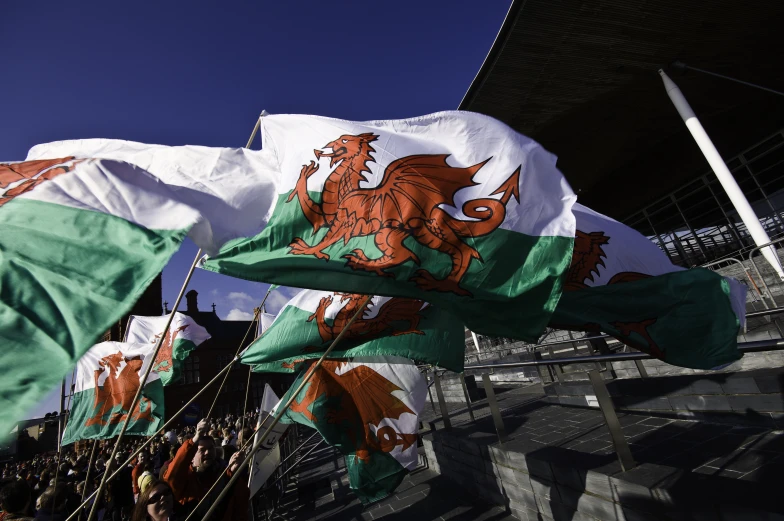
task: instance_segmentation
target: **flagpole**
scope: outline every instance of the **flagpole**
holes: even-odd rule
[[[97,492],[97,496],[99,499],[106,483],[111,466],[132,418],[134,410],[139,403],[146,382],[154,364],[152,363],[157,357],[180,303],[194,272],[197,265],[202,256],[202,250],[199,249],[193,261],[175,302],[172,313],[170,313],[162,333],[158,339],[153,353],[149,359],[150,361],[143,375],[140,379],[139,385],[126,417],[112,451],[111,455]],[[97,512],[97,506],[100,501],[94,501],[88,517],[88,521],[93,521]]]
[[[81,498],[80,503],[84,502],[87,489],[89,483],[89,479],[92,468],[93,463],[96,450],[98,444],[98,440],[96,439],[93,444],[88,464],[87,472],[85,477],[83,490]]]
[[[60,416],[58,419],[58,453],[62,450],[62,437],[64,433],[64,428],[63,424],[65,411],[66,387],[66,377],[64,377],[61,383],[60,411]]]
[[[261,309],[262,309],[272,289],[270,288],[266,293],[259,307],[254,309],[254,317],[235,354],[235,359],[238,357],[247,337],[252,329],[254,323],[257,323],[257,332],[260,318]],[[226,373],[223,381],[217,391],[212,404],[205,417],[209,418],[215,406],[221,391],[228,377],[228,373]]]
[[[257,119],[254,128],[248,141],[245,148],[250,149],[253,141],[260,128],[261,118],[269,114],[264,110],[263,110]]]
[[[247,466],[260,445],[264,443],[274,427],[278,424],[283,415],[315,373],[342,338],[356,319],[364,312],[365,308],[373,295],[368,295],[361,304],[358,309],[331,344],[318,360],[316,363],[311,366],[299,386],[290,396],[285,405],[280,408],[271,424],[266,430],[258,441],[254,443],[253,447],[242,463],[233,474],[231,478],[220,494],[202,519],[202,521],[208,520]]]
[[[749,233],[757,246],[762,246],[771,242],[769,236],[762,226],[756,214],[712,142],[689,104],[678,87],[661,68],[659,72],[668,95],[715,174]],[[762,249],[762,254],[784,282],[784,272],[773,245]]]
[[[254,316],[247,331],[246,331],[245,335],[241,341],[234,358],[236,360],[242,347],[251,331],[258,318],[259,312],[259,307],[254,310]],[[220,395],[220,393],[228,378],[229,372],[225,372],[224,378],[219,387],[216,391],[215,397],[210,408],[204,418],[209,418],[215,406]],[[231,362],[233,365],[234,361]]]

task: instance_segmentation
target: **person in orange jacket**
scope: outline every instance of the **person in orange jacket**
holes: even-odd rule
[[[234,472],[238,469],[245,455],[244,451],[235,453],[229,461],[227,466],[217,458],[215,440],[206,434],[209,428],[208,419],[203,419],[197,424],[196,433],[192,439],[186,439],[167,469],[163,477],[173,491],[175,500],[183,507],[181,510],[185,517],[190,514],[196,506],[205,496],[216,480],[220,477],[221,481],[210,494],[207,500],[203,501],[194,518],[201,519],[217,498]],[[250,496],[246,479],[239,479],[216,511],[224,514],[218,518],[225,521],[246,521]]]

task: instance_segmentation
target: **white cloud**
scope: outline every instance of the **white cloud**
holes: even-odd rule
[[[246,293],[242,292],[230,292],[226,299],[236,307],[243,307],[254,306],[256,299]]]
[[[299,288],[283,287],[272,292],[267,299],[265,306],[267,313],[277,314],[288,301],[303,290]]]
[[[254,316],[253,313],[250,313],[237,308],[233,308],[235,309],[230,310],[228,314],[224,320],[231,321],[248,321],[252,320]]]
[[[226,294],[214,288],[210,293],[213,297],[218,307],[218,313],[222,320],[252,320],[254,308],[259,305],[260,299],[244,292],[233,291]],[[230,310],[228,313],[225,312],[226,308]]]
[[[222,320],[251,320],[253,317],[254,309],[261,304],[261,298],[253,296],[245,292],[233,291],[223,295],[219,290],[215,289],[210,292],[218,306],[218,312]],[[272,292],[267,299],[265,306],[267,313],[277,314],[284,305],[294,296],[302,290],[298,288],[282,287]],[[230,309],[229,313],[225,314],[220,310]]]

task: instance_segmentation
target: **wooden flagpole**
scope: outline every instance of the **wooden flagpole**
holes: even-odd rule
[[[256,323],[258,332],[258,325],[260,322],[260,313],[270,293],[269,289],[263,299],[260,306],[254,309],[254,317],[252,321],[235,354],[235,360],[237,359],[249,334],[253,327],[253,324]],[[209,418],[215,406],[221,391],[225,384],[229,374],[227,371],[219,388],[217,389],[215,397],[212,404],[205,417]]]
[[[286,403],[280,408],[271,424],[267,428],[258,441],[253,446],[241,464],[233,474],[231,478],[205,515],[201,521],[207,521],[217,508],[228,492],[237,480],[249,463],[253,455],[258,449],[260,445],[264,443],[274,427],[278,424],[283,415],[315,373],[342,338],[356,319],[364,312],[365,308],[373,296],[368,294],[356,312],[316,363],[311,366],[300,384],[297,388],[290,396]],[[199,508],[197,506],[194,511]],[[203,503],[204,499],[199,504]]]
[[[231,364],[235,363],[250,332],[253,328],[253,325],[257,322],[259,315],[259,307],[254,310],[254,316],[247,331],[240,343]],[[228,378],[229,372],[226,372],[220,386],[216,391],[215,397],[210,408],[204,418],[209,418],[216,404],[222,390]]]
[[[89,485],[89,481],[90,475],[94,461],[95,452],[98,444],[98,440],[96,439],[93,444],[88,464],[87,472],[85,477],[83,489],[80,502],[84,502],[87,489]]]

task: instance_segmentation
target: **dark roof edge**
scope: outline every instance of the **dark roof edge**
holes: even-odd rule
[[[458,107],[459,110],[467,110],[467,106],[471,101],[483,84],[486,78],[502,51],[511,33],[519,14],[527,0],[513,0],[510,6],[503,23],[488,53]]]

